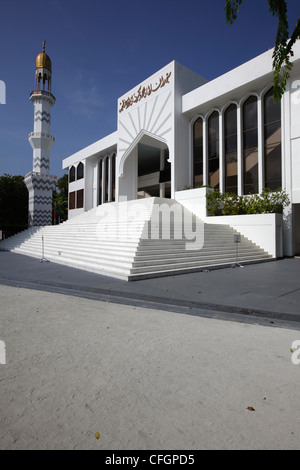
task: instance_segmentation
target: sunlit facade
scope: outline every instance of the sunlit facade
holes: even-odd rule
[[[64,160],[63,168],[69,171],[69,218],[73,217],[105,203],[149,197],[175,198],[179,191],[208,186],[220,191],[241,195],[261,193],[264,188],[285,190],[291,202],[284,215],[284,254],[291,256],[300,251],[300,41],[294,46],[293,69],[281,102],[275,103],[273,96],[272,50],[209,82],[199,75],[173,61],[118,99],[116,131]]]

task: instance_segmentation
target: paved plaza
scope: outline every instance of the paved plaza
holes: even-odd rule
[[[292,258],[247,265],[243,267],[199,271],[198,273],[185,274],[130,282],[96,274],[50,262],[42,262],[38,259],[10,252],[0,252],[0,283],[15,286],[25,287],[93,299],[140,305],[176,311],[182,311],[192,314],[206,315],[228,319],[251,321],[251,317],[255,317],[255,321],[262,319],[264,323],[270,320],[276,320],[277,324],[289,322],[293,324],[300,321],[300,258]]]
[[[272,449],[300,449],[300,424],[299,401],[300,365],[293,364],[293,342],[300,340],[299,303],[299,259],[289,259],[250,266],[128,283],[10,253],[0,253],[1,265],[0,298],[0,339],[6,344],[6,364],[0,364],[0,449],[115,449],[123,450]]]

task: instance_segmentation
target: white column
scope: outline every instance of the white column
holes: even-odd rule
[[[102,158],[102,204],[106,203],[105,202],[105,184],[106,166],[106,158]]]
[[[224,154],[224,144],[223,119],[223,115],[220,111],[219,118],[219,187],[222,194],[225,190],[225,174],[224,167],[225,169]]]
[[[101,174],[102,168],[102,159],[100,159],[98,163],[99,167],[98,168],[98,185],[97,192],[98,196],[97,197],[97,201],[98,205],[102,204],[102,189],[101,192],[101,197],[100,194],[100,173],[102,176],[102,172]],[[101,176],[101,180],[102,182],[102,178]],[[100,169],[101,167],[101,170]]]
[[[258,109],[257,107],[258,117],[258,189],[259,193],[261,193],[263,188],[264,188],[264,164],[263,160],[264,146],[263,123],[263,118],[262,99],[263,98],[259,97],[257,103]]]
[[[205,118],[203,118],[203,185],[207,185],[208,183],[208,164],[207,157],[208,159],[207,139],[207,119]]]
[[[164,149],[161,149],[160,152],[160,170],[164,170],[165,160]],[[164,198],[165,196],[165,183],[160,183],[159,186],[159,193],[161,198]]]
[[[291,202],[292,202],[292,164],[291,141],[291,78],[287,83],[286,90],[282,98],[282,105],[283,109],[282,114],[282,158],[284,165],[284,171],[282,175],[282,186],[288,195]],[[293,208],[292,203],[289,206],[284,209],[283,217],[284,221],[283,226],[283,248],[285,256],[293,256],[293,234],[292,229],[293,225],[292,208]]]
[[[112,200],[112,155],[110,155],[107,157],[108,171],[108,201],[111,202]]]
[[[243,187],[243,179],[244,181],[243,174],[243,148],[242,127],[242,111],[240,103],[237,107],[237,161],[238,183],[238,195],[243,195],[244,192]]]
[[[99,185],[99,164],[100,163],[96,162],[93,167],[93,189],[92,202],[92,206],[93,208],[97,207],[98,203]]]

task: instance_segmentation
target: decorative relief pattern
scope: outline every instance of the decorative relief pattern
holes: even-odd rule
[[[29,135],[29,140],[32,137],[45,137],[53,141],[55,141],[55,139],[52,135],[43,133],[44,132],[31,132]]]
[[[171,71],[166,74],[165,79],[162,75],[157,83],[156,81],[154,86],[151,84],[145,87],[146,86],[140,86],[136,93],[135,93],[130,97],[129,97],[125,100],[123,99],[120,104],[119,114],[120,113],[125,109],[128,109],[129,107],[145,98],[146,98],[159,89],[164,87],[169,81],[171,75]]]
[[[47,111],[40,112],[42,111],[37,111],[35,114],[34,121],[37,122],[38,120],[48,122],[46,123],[50,124],[51,118],[50,113],[45,112]]]
[[[139,106],[133,108],[119,119],[119,144],[118,153],[120,157],[125,151],[126,152],[141,132],[146,131],[154,136],[156,135],[161,138],[167,138],[172,128],[172,110],[170,102],[171,100],[171,91],[160,96],[157,95],[154,100],[150,103],[146,101]]]
[[[36,165],[40,169],[44,168],[45,170],[49,170],[49,159],[44,158],[46,157],[41,158],[39,157],[35,157],[33,160],[33,167],[36,168]]]
[[[51,206],[52,202],[52,194],[49,196],[39,196],[33,195],[29,197],[29,203],[40,204],[48,205],[49,203]]]

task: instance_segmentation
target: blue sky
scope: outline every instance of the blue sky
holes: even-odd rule
[[[177,61],[210,80],[222,74],[264,52],[274,45],[278,21],[269,12],[267,0],[244,0],[237,21],[231,26],[226,25],[224,11],[225,0],[128,0],[124,1],[118,0],[0,0],[1,16],[0,45],[0,79],[6,83],[6,105],[0,105],[0,176],[4,173],[24,175],[32,170],[32,150],[28,141],[28,134],[33,131],[33,106],[28,97],[34,87],[35,58],[42,49],[42,40],[46,39],[46,51],[52,61],[52,91],[56,98],[56,103],[52,109],[51,132],[57,141],[51,151],[50,173],[62,176],[61,163],[63,159],[115,130],[117,125],[117,99],[152,74],[173,60]],[[299,0],[288,0],[290,31],[294,27],[300,12]]]

